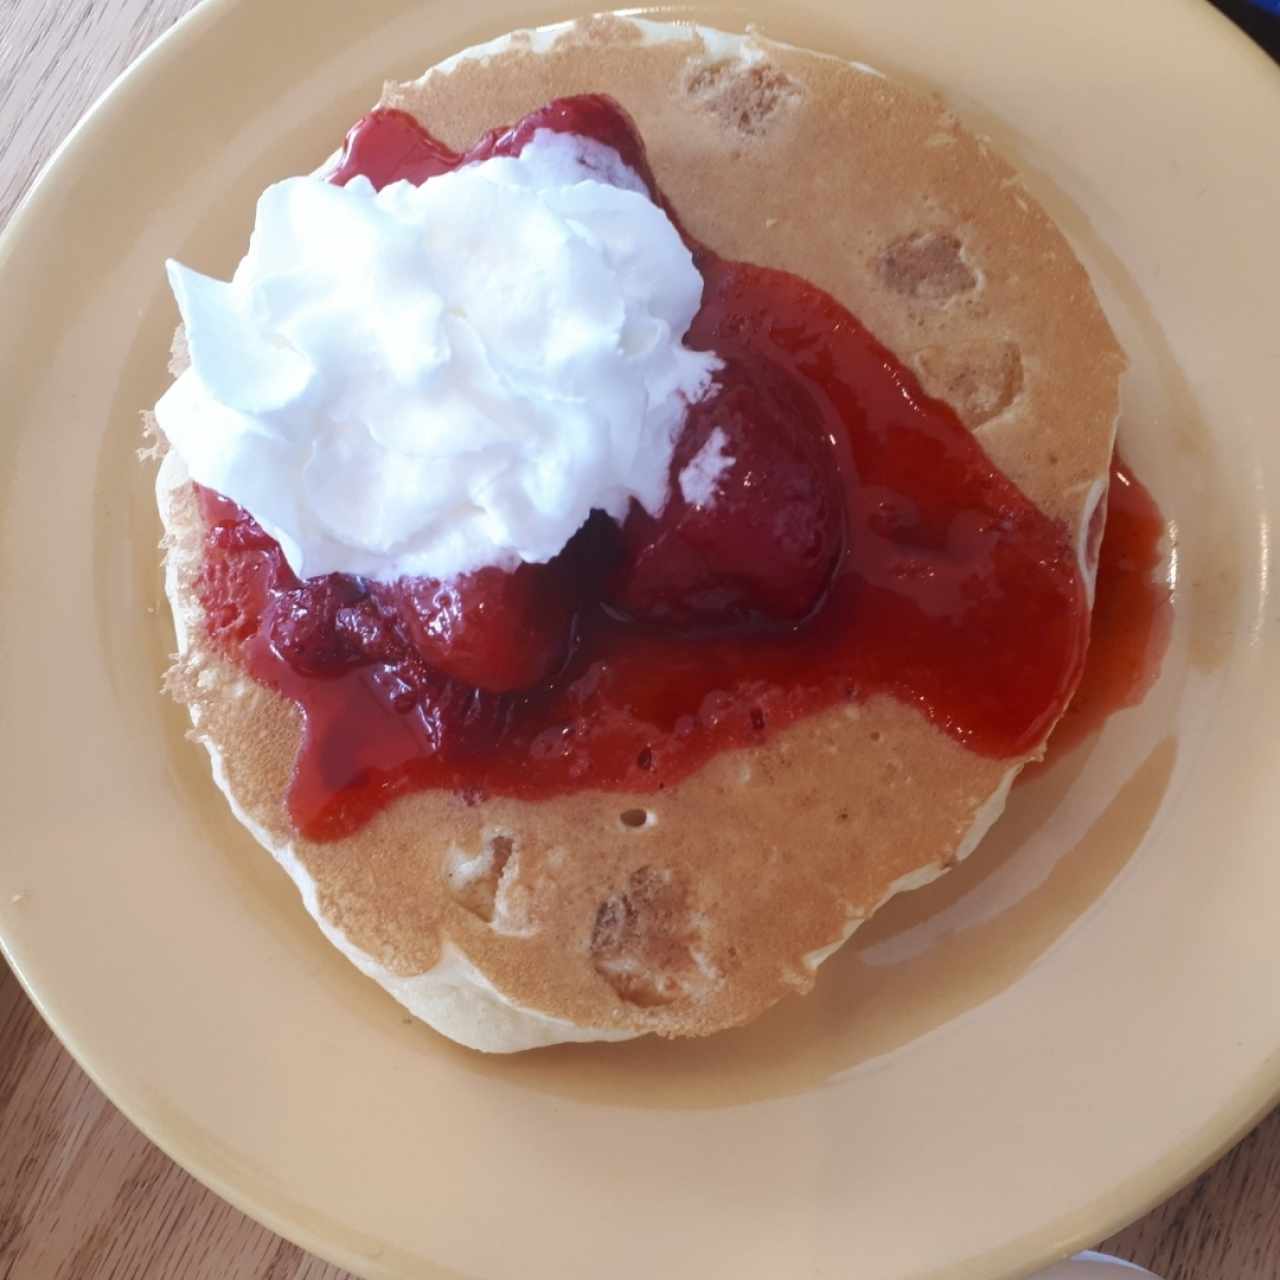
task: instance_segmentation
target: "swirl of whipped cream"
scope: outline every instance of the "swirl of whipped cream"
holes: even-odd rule
[[[158,424],[194,479],[244,506],[277,541],[301,578],[341,571],[389,582],[404,576],[450,577],[490,565],[506,568],[553,558],[597,507],[620,521],[633,497],[655,515],[666,502],[671,456],[688,404],[703,396],[720,361],[711,353],[690,351],[682,341],[701,301],[702,280],[671,222],[613,150],[590,140],[541,129],[517,158],[492,158],[415,185],[400,181],[378,192],[362,177],[341,188],[316,177],[287,178],[261,195],[249,249],[228,284],[170,261],[167,272],[184,321],[191,364],[155,407]]]

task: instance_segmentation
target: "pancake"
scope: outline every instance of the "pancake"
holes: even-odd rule
[[[399,798],[352,836],[318,844],[296,835],[285,805],[302,726],[296,706],[247,677],[208,642],[195,586],[205,529],[180,459],[167,453],[156,486],[166,530],[166,580],[180,651],[169,678],[237,816],[289,873],[328,938],[415,1014],[458,1042],[500,1052],[565,1040],[704,1035],[748,1021],[786,994],[808,990],[820,963],[894,893],[924,884],[968,855],[1001,812],[1014,775],[1044,744],[1015,759],[990,759],[966,749],[910,706],[884,695],[829,709],[777,731],[753,748],[723,752],[681,783],[652,794],[583,791],[534,802],[497,796],[475,805],[452,793],[427,790]],[[1010,167],[943,107],[863,67],[769,41],[609,16],[515,35],[454,57],[410,84],[387,85],[381,103],[408,111],[455,149],[560,95],[607,90],[638,122],[657,180],[694,235],[723,255],[797,273],[831,293],[918,374],[926,391],[950,402],[993,460],[1040,509],[1072,529],[1090,594],[1094,570],[1085,550],[1089,525],[1105,494],[1124,359],[1079,261]],[[178,342],[173,372],[186,364]]]

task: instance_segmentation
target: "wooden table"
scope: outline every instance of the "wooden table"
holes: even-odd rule
[[[337,1280],[345,1274],[260,1227],[198,1184],[149,1143],[97,1090],[47,1029],[6,968],[0,965],[0,1280]],[[194,3],[190,0],[0,0],[0,226],[47,156],[100,91],[153,39]],[[1198,1181],[1102,1247],[1175,1280],[1273,1280],[1280,1275],[1280,1110]]]

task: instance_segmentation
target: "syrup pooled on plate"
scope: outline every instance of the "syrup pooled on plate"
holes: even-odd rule
[[[208,529],[200,591],[212,636],[230,646],[248,672],[301,707],[306,730],[289,799],[294,824],[308,838],[337,838],[356,829],[396,795],[423,787],[536,799],[583,787],[645,792],[674,784],[723,749],[745,746],[824,708],[882,693],[909,702],[969,749],[994,757],[1014,757],[1036,746],[1071,697],[1084,663],[1089,615],[1069,529],[1042,514],[992,463],[950,407],[925,395],[914,376],[835,299],[795,275],[721,258],[685,235],[704,280],[703,301],[685,342],[725,360],[716,385],[690,413],[687,431],[719,423],[743,458],[705,513],[672,501],[655,522],[636,507],[624,530],[597,513],[554,561],[517,582],[457,583],[510,625],[477,626],[454,662],[435,643],[480,614],[436,583],[377,584],[339,574],[300,583],[251,516],[211,491],[199,494]],[[458,155],[401,112],[377,110],[353,128],[332,181],[418,182],[489,156],[517,154],[539,128],[568,132],[612,145],[680,227],[655,184],[633,124],[611,99],[595,95],[559,100]],[[771,415],[789,415],[788,480],[778,480],[777,434],[760,426]],[[764,487],[783,504],[750,501]]]

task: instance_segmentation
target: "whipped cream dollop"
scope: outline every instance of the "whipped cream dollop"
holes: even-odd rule
[[[691,506],[707,508],[712,505],[722,476],[732,467],[736,459],[727,453],[728,438],[722,427],[713,428],[707,439],[698,452],[679,473],[678,482],[684,500]]]
[[[415,185],[400,181],[378,192],[362,177],[341,188],[315,176],[285,179],[263,192],[247,254],[228,283],[168,262],[169,278],[184,321],[191,364],[156,405],[157,423],[194,480],[241,504],[280,544],[291,567],[302,578],[343,571],[389,582],[404,576],[447,578],[484,567],[550,560],[597,507],[621,521],[633,497],[654,515],[666,503],[671,456],[688,405],[706,393],[719,360],[682,342],[701,301],[702,280],[671,222],[613,150],[592,140],[540,129],[517,158],[491,158]]]

